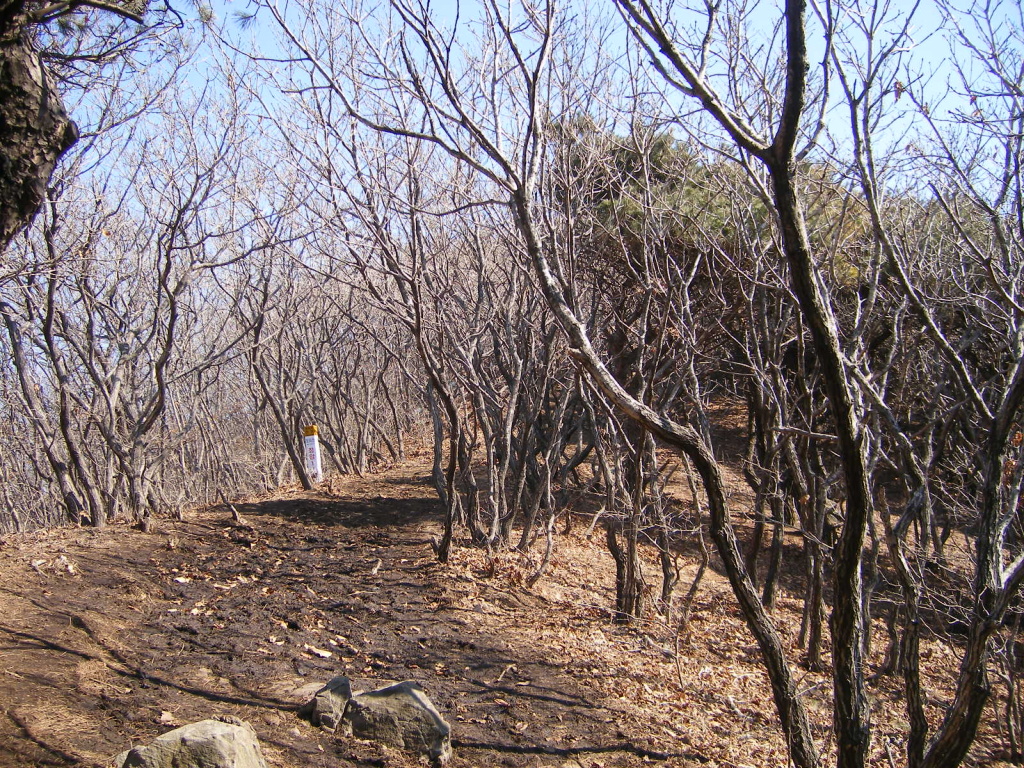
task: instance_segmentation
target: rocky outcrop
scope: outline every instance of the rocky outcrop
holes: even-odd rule
[[[374,741],[427,756],[434,765],[445,765],[451,756],[451,729],[421,687],[416,682],[408,681],[369,692],[352,695],[348,678],[336,677],[320,690],[312,700],[300,709],[300,715],[307,717],[314,723],[333,731],[339,729],[342,734]]]
[[[134,748],[118,755],[114,762],[115,768],[226,768],[267,768],[254,729],[246,722],[234,717],[226,716],[190,724],[161,735],[148,745]]]

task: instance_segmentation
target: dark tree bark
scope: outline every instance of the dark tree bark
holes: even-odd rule
[[[806,87],[809,66],[805,24],[806,0],[785,0],[784,11],[786,77],[781,110],[772,139],[762,136],[740,115],[731,110],[710,86],[703,71],[679,53],[672,36],[654,8],[643,0],[616,0],[636,36],[651,51],[657,48],[666,72],[671,69],[684,94],[700,100],[703,109],[719,123],[739,149],[762,161],[770,176],[772,200],[791,283],[821,367],[828,401],[835,423],[839,457],[845,481],[846,515],[835,551],[833,577],[834,606],[830,624],[833,642],[834,722],[838,768],[859,768],[866,763],[870,742],[870,715],[863,671],[862,640],[865,624],[862,599],[862,556],[868,520],[872,511],[865,442],[853,385],[847,372],[836,318],[811,253],[802,200],[796,186],[796,145],[807,96]],[[735,576],[729,574],[745,615],[754,633],[763,617],[761,608],[747,605],[741,593],[752,586],[741,563]],[[793,741],[790,755],[799,766],[818,764],[818,754],[809,742],[807,750]],[[787,711],[802,709],[782,685],[775,690],[782,720],[789,726]],[[773,650],[763,646],[766,664],[775,685]],[[733,542],[723,541],[720,552],[729,547]],[[785,666],[783,653],[776,660]]]
[[[32,43],[31,29],[24,2],[0,2],[0,251],[4,250],[18,232],[29,224],[43,201],[51,175],[59,158],[78,139],[78,129],[68,115],[53,82]]]
[[[775,608],[779,581],[781,574],[785,540],[784,531],[784,501],[782,497],[776,494],[769,499],[769,505],[772,512],[772,539],[767,572],[765,578],[762,591],[762,604],[771,611]]]
[[[548,305],[559,320],[572,348],[572,354],[588,373],[594,383],[622,413],[691,461],[703,482],[707,496],[711,532],[729,580],[751,632],[759,645],[767,670],[779,716],[789,744],[791,760],[799,768],[816,768],[822,763],[812,735],[807,712],[799,695],[797,682],[787,661],[782,638],[765,610],[743,563],[742,553],[732,525],[721,468],[702,436],[690,426],[677,423],[632,397],[610,373],[595,351],[584,327],[565,300],[537,235],[528,194],[518,189],[512,200],[516,219]]]

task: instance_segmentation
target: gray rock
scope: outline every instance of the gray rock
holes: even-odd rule
[[[344,714],[343,731],[359,738],[377,741],[383,744],[427,755],[434,765],[445,765],[451,756],[451,728],[416,682],[407,681],[374,691],[357,695],[350,700]]]
[[[122,753],[115,758],[115,768],[267,768],[254,729],[246,722],[234,717],[227,716],[193,723],[176,729],[159,736],[147,746],[137,747]]]
[[[309,719],[311,723],[333,731],[341,724],[347,706],[352,697],[351,686],[348,678],[344,676],[337,676],[332,679],[315,694],[314,698],[297,711],[300,716]]]

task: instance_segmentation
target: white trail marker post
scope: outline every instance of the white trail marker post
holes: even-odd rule
[[[321,482],[323,478],[321,456],[318,435],[318,429],[316,425],[311,425],[304,428],[304,449],[305,465],[306,471],[311,481],[315,484]]]

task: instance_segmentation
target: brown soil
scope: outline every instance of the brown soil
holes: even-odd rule
[[[422,459],[367,478],[334,479],[325,493],[287,492],[237,505],[241,522],[225,506],[195,511],[183,522],[161,521],[151,534],[116,526],[103,530],[60,530],[0,539],[0,709],[0,766],[106,765],[114,754],[181,724],[220,714],[234,714],[254,724],[271,766],[415,766],[415,759],[366,742],[336,738],[297,718],[293,711],[333,675],[346,674],[362,690],[405,679],[418,680],[453,725],[456,766],[785,766],[785,749],[758,654],[721,577],[712,569],[700,588],[688,636],[677,640],[675,628],[657,619],[629,629],[610,622],[614,573],[600,536],[586,537],[586,517],[558,536],[552,567],[531,591],[522,586],[539,562],[539,554],[489,557],[482,551],[459,546],[448,565],[437,564],[429,542],[439,532],[438,507]],[[882,678],[872,685],[877,721],[894,736],[905,730],[896,679]],[[829,744],[828,679],[805,671],[801,682],[823,744]],[[778,616],[794,647],[801,603],[796,591],[783,591]],[[953,669],[955,654],[939,644],[926,647],[926,664]],[[694,553],[681,554],[684,592],[696,568]],[[984,738],[971,762],[987,765],[993,746]],[[799,590],[799,561],[792,555],[786,583]],[[885,738],[875,738],[875,762],[887,766]],[[939,716],[943,692],[930,690],[933,715]],[[649,576],[653,591],[658,585],[653,561]]]

